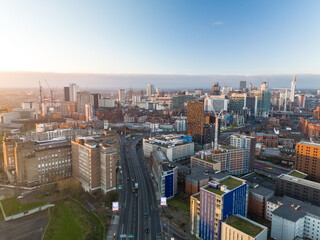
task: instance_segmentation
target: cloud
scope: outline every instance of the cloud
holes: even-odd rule
[[[221,21],[215,21],[217,22],[213,22],[213,26],[223,25],[222,24],[224,23]]]

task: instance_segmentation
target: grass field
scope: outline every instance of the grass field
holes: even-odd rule
[[[100,222],[98,218],[93,214],[87,211],[81,206],[77,203],[71,200],[65,200],[65,201],[57,203],[55,207],[50,210],[51,218],[47,229],[44,238],[46,240],[55,240],[66,239],[70,240],[87,239],[96,239],[98,240],[103,239],[103,227]]]
[[[171,206],[175,207],[185,212],[190,212],[190,204],[189,206],[188,201],[183,201],[177,198],[174,198],[168,201],[168,205]]]
[[[4,209],[6,216],[10,216],[13,215],[18,214],[21,212],[25,212],[41,206],[46,205],[46,202],[34,202],[23,204],[21,204],[19,200],[17,198],[13,197],[14,198],[9,198],[1,200],[1,203]]]

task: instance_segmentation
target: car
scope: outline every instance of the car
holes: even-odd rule
[[[133,183],[135,181],[133,177],[132,180]]]
[[[145,230],[146,233],[149,233],[150,232],[149,227],[146,227]]]
[[[127,182],[128,181],[131,179],[127,178]]]
[[[138,194],[135,194],[135,197],[138,198]]]
[[[114,239],[116,237],[116,233],[114,233],[113,235]]]
[[[18,196],[17,199],[19,199],[23,198],[23,196]]]
[[[148,213],[146,211],[144,214],[145,218],[147,218],[148,217]]]

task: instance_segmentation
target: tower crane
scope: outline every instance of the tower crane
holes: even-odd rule
[[[214,116],[215,116],[215,131],[214,142],[215,143],[211,142],[211,147],[216,150],[217,148],[218,150],[218,133],[219,129],[218,127],[219,123],[219,119],[222,119],[221,116],[223,112],[223,108],[218,114],[215,110],[212,104],[212,102],[210,98],[209,99],[208,94],[206,94],[206,99],[208,103],[209,107],[212,111]]]
[[[45,80],[45,81],[50,91],[51,99],[51,104],[50,111],[53,111],[54,110],[53,105],[53,91],[54,91],[52,86],[51,88],[46,79]]]

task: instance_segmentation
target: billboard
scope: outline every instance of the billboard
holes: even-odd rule
[[[161,197],[161,206],[167,206],[167,198],[165,197]]]
[[[112,211],[118,211],[119,209],[119,202],[112,202]]]

